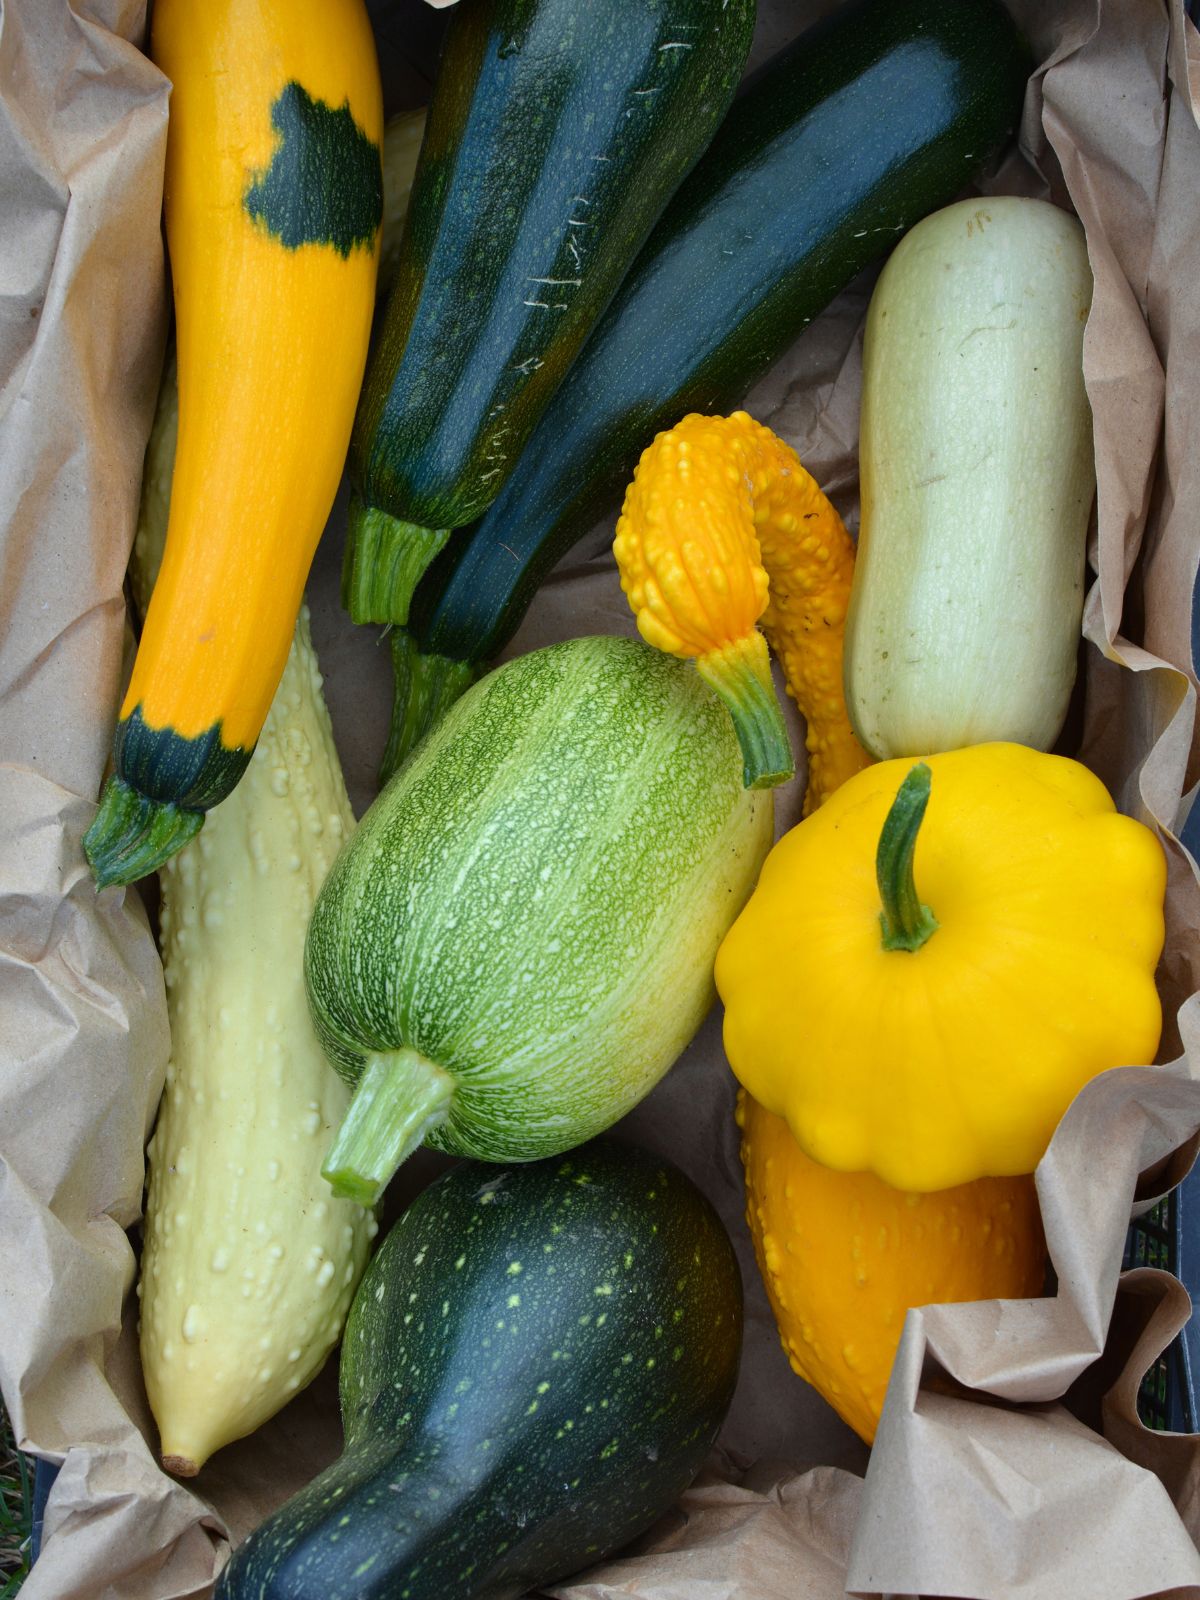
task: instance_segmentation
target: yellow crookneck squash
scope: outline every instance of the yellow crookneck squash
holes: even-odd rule
[[[698,670],[728,705],[743,751],[746,786],[770,786],[792,778],[795,766],[769,670],[768,641],[781,659],[789,692],[807,721],[810,793],[830,790],[870,760],[851,730],[841,689],[843,634],[853,572],[853,546],[837,512],[787,444],[743,411],[727,417],[690,414],[647,446],[626,496],[613,545],[623,585],[642,635],[650,645],[683,658],[695,658]]]
[[[166,550],[116,731],[114,768],[84,845],[98,885],[126,883],[156,868],[200,829],[205,812],[231,791],[247,765],[284,667],[310,564],[342,471],[364,366],[374,301],[382,207],[382,95],[373,39],[363,0],[155,0],[150,53],[172,82],[165,176],[165,219],[175,304],[180,426]]]

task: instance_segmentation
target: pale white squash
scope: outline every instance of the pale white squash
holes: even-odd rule
[[[861,742],[880,759],[940,751],[992,740],[1009,740],[1048,750],[1062,727],[1075,675],[1084,587],[1086,533],[1095,486],[1091,417],[1083,380],[1082,343],[1093,287],[1082,227],[1073,216],[1043,201],[999,196],[961,201],[924,219],[897,245],[874,290],[866,326],[860,453],[862,517],[845,641],[845,691],[850,718]]]
[[[151,1144],[140,1293],[142,1365],[166,1468],[182,1476],[194,1474],[213,1451],[260,1426],[316,1374],[337,1341],[376,1227],[369,1212],[333,1197],[319,1170],[331,1137],[350,1100],[312,1031],[304,990],[302,950],[312,905],[329,867],[354,824],[333,740],[304,608],[283,677],[248,770],[231,796],[211,812],[205,829],[161,870],[161,938],[172,1045],[166,1086]],[[147,457],[133,577],[140,601],[148,594],[161,552],[174,451],[176,399],[173,368],[168,370]]]

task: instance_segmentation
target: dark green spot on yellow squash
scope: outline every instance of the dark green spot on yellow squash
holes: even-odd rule
[[[271,119],[280,141],[267,170],[257,173],[245,191],[244,209],[290,250],[307,243],[328,244],[345,257],[357,246],[370,249],[382,219],[382,166],[379,146],[365,135],[352,116],[348,101],[339,109],[312,98],[298,82],[289,82],[272,106]],[[331,168],[336,181],[328,181]]]

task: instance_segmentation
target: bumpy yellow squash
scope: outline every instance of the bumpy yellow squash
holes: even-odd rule
[[[853,546],[837,512],[787,444],[743,411],[726,417],[691,414],[647,446],[626,496],[613,545],[624,588],[646,642],[673,655],[696,658],[698,669],[728,706],[742,746],[745,784],[755,787],[783,782],[794,774],[791,752],[770,675],[768,640],[782,660],[789,692],[808,722],[809,792],[828,792],[869,761],[850,728],[841,690],[843,632],[853,570]]]
[[[158,866],[200,829],[206,811],[231,791],[245,770],[286,661],[307,572],[339,482],[365,362],[374,298],[382,201],[382,99],[374,44],[363,0],[156,0],[151,53],[173,82],[165,180],[165,218],[174,292],[179,373],[180,432],[166,550],[116,732],[114,769],[85,846],[98,885],[128,882]]]
[[[742,1090],[738,1112],[747,1189],[747,1216],[758,1262],[789,1362],[868,1443],[874,1438],[907,1309],[926,1304],[1038,1295],[1044,1281],[1045,1250],[1033,1177],[985,1179],[926,1195],[894,1189],[868,1173],[836,1173],[805,1156],[785,1123]]]

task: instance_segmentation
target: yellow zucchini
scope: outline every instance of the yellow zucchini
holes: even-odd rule
[[[382,99],[373,40],[363,0],[156,0],[151,52],[173,83],[165,178],[165,216],[175,301],[181,424],[166,549],[114,740],[115,770],[84,844],[98,885],[129,882],[158,866],[200,829],[205,812],[233,790],[247,764],[284,668],[308,570],[340,478],[365,361],[374,300],[382,203]]]

